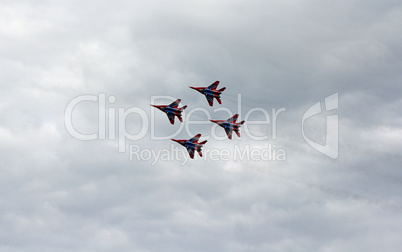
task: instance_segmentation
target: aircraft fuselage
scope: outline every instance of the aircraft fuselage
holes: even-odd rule
[[[169,107],[165,107],[164,110],[166,113],[177,114],[175,115],[181,114],[181,111],[178,109],[173,108]]]
[[[204,94],[216,97],[220,97],[221,92],[209,89],[205,89],[203,92]]]

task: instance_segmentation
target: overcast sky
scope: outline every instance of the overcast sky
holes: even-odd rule
[[[399,251],[402,247],[402,111],[402,3],[396,0],[326,1],[317,0],[295,1],[78,1],[14,1],[1,0],[0,9],[0,250],[5,252],[38,251],[323,251]],[[338,109],[315,115],[304,121],[305,137],[322,145],[326,143],[326,119],[338,115],[339,136],[338,157],[334,159],[316,150],[303,138],[302,119],[305,112],[319,101],[323,109],[325,98],[338,93]],[[74,108],[71,119],[76,131],[83,134],[99,133],[98,105],[103,96],[110,99],[106,104],[107,111],[116,113],[115,140],[109,133],[110,115],[106,115],[106,139],[84,141],[74,138],[66,128],[65,111],[71,101],[84,95],[98,100],[81,102]],[[226,119],[231,114],[240,113],[240,121],[254,108],[261,109],[249,115],[241,138],[226,139],[223,129],[215,127],[206,119]],[[182,105],[188,105],[183,124],[171,125],[162,111],[150,109],[149,103],[168,104],[171,98],[182,98]],[[203,149],[204,158],[188,159],[185,149],[168,139],[161,140],[154,137],[186,139],[202,132],[201,140],[209,138]],[[209,107],[205,98],[188,86],[206,86],[217,80],[226,89],[222,95],[222,104]],[[137,140],[116,139],[125,132],[137,137],[144,128],[146,134]],[[264,119],[263,110],[270,115],[270,124],[255,125],[253,121]],[[266,153],[264,157],[235,154],[247,150]],[[124,120],[119,111],[145,111],[131,114]],[[275,125],[271,119],[280,110]],[[127,151],[118,152],[121,143]]]

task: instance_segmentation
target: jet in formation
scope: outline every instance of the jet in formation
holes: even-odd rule
[[[181,122],[183,122],[181,115],[183,110],[188,106],[186,105],[180,108],[178,106],[181,101],[181,99],[178,99],[169,105],[150,105],[152,106],[159,109],[167,114],[169,120],[171,124],[174,124],[175,118],[176,115]]]
[[[244,120],[240,122],[236,123],[236,121],[239,115],[237,114],[234,115],[234,116],[226,120],[210,120],[210,121],[215,123],[224,128],[227,135],[229,139],[232,139],[232,132],[235,131],[238,136],[239,137],[240,137],[240,133],[239,130],[241,125],[245,122]]]
[[[219,85],[219,81],[214,82],[214,83],[207,87],[189,87],[193,89],[194,89],[203,94],[204,94],[210,106],[213,106],[213,97],[214,99],[215,97],[219,104],[221,104],[220,94],[227,88],[225,87],[224,87],[221,89],[217,90],[217,86]]]
[[[191,159],[195,158],[194,157],[194,152],[197,151],[202,158],[202,151],[201,149],[203,146],[207,141],[208,140],[203,141],[199,143],[198,141],[201,135],[202,134],[198,134],[192,138],[188,140],[184,140],[170,139],[180,144],[186,148],[189,154]]]

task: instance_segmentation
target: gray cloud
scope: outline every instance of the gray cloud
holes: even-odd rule
[[[0,84],[2,88],[0,104],[0,207],[0,250],[5,251],[315,251],[396,251],[400,248],[401,180],[401,101],[401,4],[396,1],[363,1],[327,3],[321,1],[287,2],[282,1],[224,2],[115,2],[41,1],[37,3],[3,1],[0,13]],[[118,153],[118,140],[79,141],[68,134],[64,125],[64,109],[72,99],[83,94],[96,95],[116,96],[116,103],[106,105],[110,109],[138,107],[151,115],[150,97],[165,95],[182,99],[189,109],[204,108],[216,119],[228,117],[227,112],[214,109],[227,108],[233,113],[238,112],[237,93],[242,97],[242,119],[252,108],[259,107],[267,110],[287,108],[277,119],[277,139],[273,139],[272,124],[249,127],[253,134],[269,136],[266,141],[255,141],[243,130],[241,139],[223,140],[210,139],[204,148],[204,153],[225,149],[232,155],[239,148],[265,149],[270,143],[286,152],[286,161],[214,160],[210,158],[184,161],[185,156],[158,162],[130,159],[130,153]],[[300,126],[303,113],[311,106],[337,91],[339,95],[339,156],[335,161],[318,153],[303,140]],[[98,130],[98,103],[82,103],[74,110],[73,123],[80,132],[92,133]],[[217,80],[225,87],[222,106],[208,107],[206,99],[187,86],[205,86]],[[172,148],[184,149],[169,140],[154,141],[149,132],[142,140],[126,142],[147,150],[160,151]],[[325,115],[318,115],[306,122],[306,135],[322,143],[326,129]],[[162,135],[175,133],[181,124],[171,126],[161,111],[155,111],[155,133]],[[125,126],[132,135],[139,129],[140,117],[130,114]],[[210,137],[212,125],[190,125],[190,130]],[[193,114],[192,120],[206,120],[206,114]],[[174,137],[189,138],[188,132],[184,129]],[[263,118],[262,113],[250,115],[249,121]],[[218,136],[224,136],[223,129],[217,129]]]

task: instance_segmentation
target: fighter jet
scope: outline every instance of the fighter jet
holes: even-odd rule
[[[239,137],[240,137],[240,133],[239,130],[241,125],[245,122],[244,120],[238,123],[236,123],[236,121],[239,115],[237,114],[234,115],[234,116],[226,120],[209,120],[215,123],[224,128],[227,135],[229,139],[232,139],[232,132],[235,131],[238,136]]]
[[[224,87],[221,89],[217,90],[217,86],[219,85],[219,81],[214,82],[214,83],[207,87],[191,87],[190,85],[190,88],[194,89],[203,94],[204,94],[210,106],[213,106],[213,97],[214,99],[215,97],[219,104],[221,104],[220,94],[227,88],[225,87]]]
[[[191,159],[195,158],[194,157],[194,151],[196,150],[202,158],[202,154],[201,149],[203,146],[207,141],[208,140],[198,143],[199,137],[200,139],[201,134],[198,134],[192,138],[188,140],[184,140],[170,139],[180,144],[186,148],[189,154]]]
[[[151,106],[155,107],[166,113],[168,117],[171,124],[175,124],[174,123],[175,116],[177,116],[181,123],[183,121],[181,115],[182,111],[188,106],[186,105],[180,108],[178,108],[178,106],[181,101],[181,99],[178,99],[169,105],[152,105],[151,103]]]

